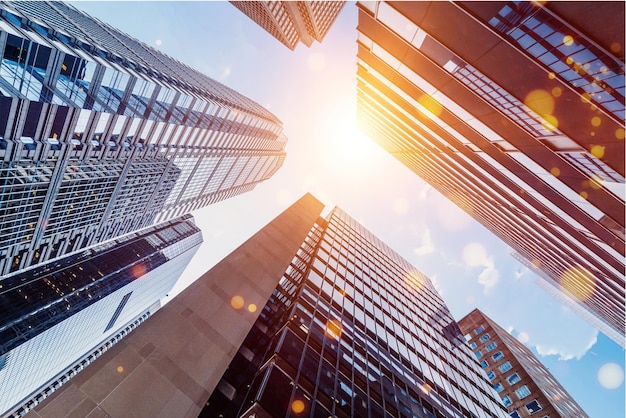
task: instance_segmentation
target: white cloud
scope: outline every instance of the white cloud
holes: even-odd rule
[[[430,230],[426,228],[422,237],[420,245],[414,249],[414,253],[418,255],[424,255],[428,254],[433,253],[435,249],[434,244],[431,237]]]
[[[578,344],[571,344],[573,341],[553,341],[552,344],[547,345],[541,344],[537,344],[535,347],[540,356],[559,355],[559,360],[564,361],[575,359],[579,360],[584,356],[597,341],[598,331],[594,329],[592,335],[587,339],[576,338]],[[584,341],[581,346],[580,341]]]
[[[519,268],[514,272],[514,277],[515,279],[519,279],[523,276],[530,271],[527,267],[523,266]]]
[[[473,241],[465,246],[462,251],[462,259],[469,268],[484,267],[478,277],[478,283],[483,285],[485,294],[499,282],[500,274],[496,268],[492,257],[487,252],[483,245]]]
[[[432,188],[433,187],[429,185],[431,184],[424,184],[423,187],[420,188],[417,194],[417,195],[419,199],[423,199],[425,200],[428,196],[429,192]]]

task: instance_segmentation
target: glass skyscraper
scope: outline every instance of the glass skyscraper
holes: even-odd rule
[[[529,264],[545,273],[541,278],[614,330],[607,335],[623,346],[626,320],[625,269],[624,90],[624,3],[616,2],[443,2],[359,2],[357,73],[358,118],[361,129],[386,150],[508,244]]]
[[[339,208],[335,208],[326,218],[319,218],[295,256],[200,416],[205,417],[424,417],[504,417],[508,415],[465,341],[461,331],[429,279]]]
[[[321,42],[342,9],[345,1],[273,1],[231,1],[231,3],[275,38],[292,50],[301,42],[309,48],[314,40]]]
[[[64,3],[43,2],[5,2],[0,5],[0,226],[0,275],[5,276],[96,244],[184,214],[193,210],[250,190],[258,183],[272,176],[283,163],[286,139],[282,133],[282,124],[275,116],[253,101],[162,53]]]
[[[161,300],[176,282],[202,242],[201,233],[189,215],[125,236],[9,277],[0,282],[0,394],[0,413],[13,412],[18,416],[40,400],[45,398],[159,309]]]

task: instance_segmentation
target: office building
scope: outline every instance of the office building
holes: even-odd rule
[[[334,22],[345,3],[344,1],[231,1],[231,3],[275,38],[292,50],[301,42],[309,48],[314,41],[321,42]]]
[[[6,276],[160,222],[175,218],[193,210],[250,190],[258,183],[272,176],[283,163],[285,140],[280,121],[257,103],[158,51],[64,3],[41,1],[0,3],[0,50],[2,54],[0,69],[0,276]]]
[[[327,217],[318,219],[263,309],[260,316],[209,400],[201,417],[285,417],[289,416],[324,417],[500,417],[506,414],[464,341],[457,325],[429,279],[339,208],[335,208]]]
[[[160,301],[174,285],[202,242],[200,231],[189,214],[160,224],[52,262],[46,263],[5,279],[0,284],[0,404],[0,416],[10,412],[17,416],[26,411],[80,371],[156,311],[160,305]]]
[[[589,417],[555,379],[546,367],[541,364],[533,353],[523,344],[478,309],[474,309],[458,323],[477,358],[507,408],[512,418],[536,417],[583,418]]]
[[[310,195],[305,195],[146,320],[143,324],[73,378],[62,385],[50,398],[26,416],[57,418],[68,416],[87,416],[91,413],[119,417],[197,417],[218,382],[269,298],[321,212],[323,205]]]
[[[79,375],[33,411],[33,417],[61,417],[79,413],[85,416],[96,407],[113,417],[126,416],[131,409],[136,416],[197,416],[210,398],[205,416],[288,416],[330,416],[507,417],[507,413],[464,340],[463,336],[429,279],[337,207],[323,219],[320,215],[324,206],[308,193],[151,317],[144,324],[118,344],[120,351],[105,353],[83,376]],[[124,367],[124,373],[114,373],[119,364]]]
[[[361,129],[386,150],[508,244],[522,258],[545,273],[543,277],[616,333],[623,346],[625,328],[624,201],[624,2],[359,2],[357,71],[358,121]]]

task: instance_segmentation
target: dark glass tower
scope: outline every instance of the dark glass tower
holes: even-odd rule
[[[361,129],[382,147],[512,247],[525,263],[543,272],[540,277],[590,313],[614,331],[606,333],[623,347],[625,323],[625,270],[624,89],[624,2],[457,2],[359,2],[357,73],[358,118]]]
[[[202,417],[438,417],[508,417],[506,410],[478,365],[461,332],[430,280],[340,209],[336,207],[325,219],[319,218],[300,248],[202,412]]]
[[[258,183],[271,177],[283,163],[285,141],[280,120],[258,104],[207,76],[64,3],[42,2],[5,2],[0,5],[0,275],[5,276],[96,244],[187,213],[193,210],[250,190]]]
[[[160,301],[174,285],[202,242],[202,235],[189,215],[89,248],[82,252],[28,270],[0,282],[0,385],[0,413],[12,412],[18,416],[66,382],[160,308]]]

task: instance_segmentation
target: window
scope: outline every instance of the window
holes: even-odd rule
[[[490,342],[492,343],[487,344],[485,348],[489,352],[496,348],[497,344],[494,342]]]
[[[477,346],[477,344],[475,342],[471,342],[470,345],[471,349],[475,349]]]
[[[503,358],[504,356],[502,352],[500,350],[492,355],[493,360],[496,361],[497,361]]]
[[[536,399],[526,404],[526,407],[529,413],[532,414],[542,409],[541,405],[540,405]]]
[[[515,392],[519,399],[522,399],[527,396],[531,393],[529,389],[528,389],[526,385],[525,385],[515,390]]]
[[[490,335],[487,333],[485,334],[480,337],[480,341],[483,342],[485,342],[490,339]]]
[[[521,418],[521,417],[517,411],[514,411],[509,414],[511,418]]]
[[[501,398],[504,405],[506,407],[510,406],[512,403],[512,401],[509,396],[504,396]]]
[[[480,362],[481,367],[484,369],[488,367],[488,363],[485,359],[484,361]]]
[[[505,372],[511,369],[512,367],[509,361],[507,361],[503,363],[499,366],[499,369],[501,372]]]
[[[480,350],[474,353],[477,359],[483,358],[482,357],[483,355],[481,351]]]
[[[487,374],[487,376],[489,380],[493,380],[496,376],[494,372],[493,371],[489,371]]]
[[[483,332],[484,331],[484,327],[482,325],[478,327],[474,330],[474,331],[476,335],[477,333],[477,335]]]
[[[515,373],[511,375],[507,378],[507,380],[511,386],[512,385],[520,381],[521,379],[517,373]]]
[[[495,383],[493,386],[495,390],[499,393],[503,391],[504,389],[502,384],[500,383]]]

